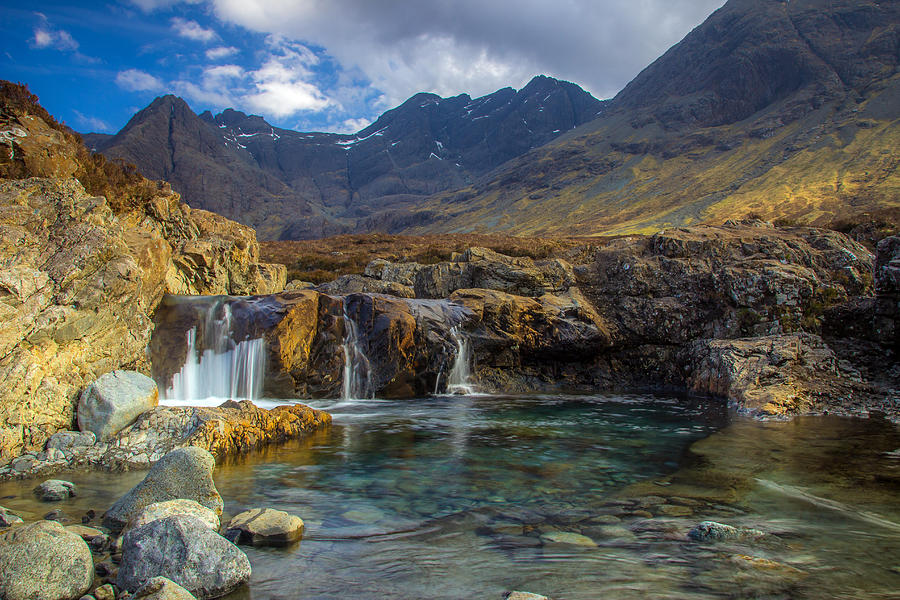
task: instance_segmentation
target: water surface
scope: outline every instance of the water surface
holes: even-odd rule
[[[884,421],[821,417],[782,422],[760,422],[731,415],[720,405],[678,397],[604,396],[454,397],[401,401],[330,401],[315,405],[333,413],[335,425],[304,440],[274,447],[218,466],[215,476],[227,517],[247,508],[267,506],[302,516],[307,526],[303,542],[288,548],[245,548],[254,570],[250,586],[230,598],[447,598],[501,598],[508,590],[521,589],[561,599],[632,598],[900,598],[900,430]],[[59,505],[76,520],[90,507],[100,512],[143,474],[72,476],[81,491],[78,498]],[[768,532],[762,540],[703,544],[687,540],[687,530],[705,518]],[[1,504],[36,515],[55,506],[36,503],[29,490],[36,482],[0,484]]]

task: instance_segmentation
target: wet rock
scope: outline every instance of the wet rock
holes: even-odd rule
[[[700,542],[736,541],[747,540],[756,540],[764,537],[765,533],[759,530],[750,528],[736,527],[713,521],[705,521],[700,523],[689,531],[687,535],[689,539]]]
[[[150,378],[140,373],[120,370],[104,374],[92,383],[82,392],[76,413],[80,430],[93,432],[98,440],[107,441],[121,430],[132,423],[141,414],[157,406],[159,402],[159,393],[156,383]]]
[[[129,531],[124,536],[122,558],[116,581],[120,588],[134,592],[152,578],[159,576],[167,578],[183,587],[199,599],[215,598],[230,592],[249,580],[251,572],[250,564],[245,554],[225,538],[211,531],[205,523],[193,517],[185,516],[174,516],[156,520]]]
[[[224,536],[235,543],[260,546],[269,545],[287,545],[300,540],[303,534],[304,524],[300,518],[278,510],[264,508],[247,510],[231,518]]]
[[[67,600],[79,597],[89,590],[93,580],[94,570],[90,549],[80,537],[65,530],[59,523],[48,521],[39,521],[28,525],[14,528],[0,536],[0,598],[7,600]]]
[[[551,600],[548,597],[540,595],[527,592],[517,591],[508,592],[504,597],[505,600]]]
[[[68,499],[76,495],[76,487],[73,483],[61,480],[52,479],[43,482],[34,489],[34,493],[38,496],[40,500],[47,502],[60,501]]]
[[[192,516],[207,524],[212,531],[218,531],[220,524],[219,515],[213,510],[201,505],[196,501],[184,499],[175,499],[151,504],[142,509],[127,523],[125,530],[136,528],[158,519],[173,516]]]
[[[54,509],[43,515],[43,519],[50,521],[66,522],[70,522],[71,520],[67,513],[60,509]]]
[[[13,512],[4,507],[0,506],[0,527],[8,527],[24,523],[23,519]]]
[[[111,507],[103,516],[103,524],[114,531],[119,531],[139,512],[149,505],[158,502],[177,499],[190,499],[221,514],[223,504],[222,499],[215,487],[212,477],[212,473],[215,463],[213,456],[205,450],[193,447],[175,449],[168,453],[153,466],[144,479]]]
[[[183,587],[172,581],[164,577],[153,577],[137,590],[132,596],[132,600],[195,600],[196,597]]]

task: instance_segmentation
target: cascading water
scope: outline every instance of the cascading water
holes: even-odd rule
[[[164,391],[164,401],[169,404],[208,404],[210,400],[219,401],[223,399],[248,399],[252,401],[260,398],[265,376],[265,360],[266,348],[264,339],[260,338],[236,341],[233,336],[232,309],[226,298],[216,298],[205,307],[202,340],[198,340],[198,326],[193,327],[186,334],[187,350],[185,362],[180,371],[173,376],[171,386]]]
[[[341,400],[349,400],[370,398],[372,394],[371,369],[369,361],[360,343],[357,324],[349,317],[345,298],[343,313],[345,333],[342,348],[344,363],[341,396]]]
[[[467,338],[463,334],[457,326],[450,327],[450,335],[457,350],[453,365],[448,375],[447,388],[447,393],[459,395],[473,395],[476,391],[470,381],[471,375],[470,370],[471,356],[471,352]]]

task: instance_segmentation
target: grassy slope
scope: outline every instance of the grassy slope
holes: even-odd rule
[[[826,105],[785,126],[765,115],[730,125],[692,131],[682,137],[648,128],[634,129],[615,116],[600,120],[594,131],[579,132],[508,165],[490,180],[484,180],[462,192],[435,197],[425,208],[449,216],[413,230],[409,233],[498,231],[518,235],[615,235],[652,232],[667,227],[703,222],[712,223],[751,215],[824,226],[882,214],[896,221],[900,211],[900,177],[897,172],[900,133],[895,102],[900,102],[900,77],[896,77],[861,105]]]

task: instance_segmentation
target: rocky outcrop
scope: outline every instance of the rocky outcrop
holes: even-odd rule
[[[0,596],[6,600],[75,600],[88,591],[93,581],[94,571],[93,558],[87,545],[78,535],[68,532],[58,522],[45,520],[14,528],[0,536]]]
[[[0,180],[0,380],[0,466],[26,450],[40,450],[53,432],[73,428],[76,399],[86,385],[105,373],[122,368],[147,369],[145,353],[152,329],[151,316],[165,292],[186,294],[271,293],[284,288],[286,270],[282,265],[260,265],[258,245],[253,230],[205,211],[191,211],[168,187],[145,182],[145,188],[154,190],[151,198],[141,205],[116,204],[115,210],[105,198],[89,195],[78,181],[69,177],[78,170],[81,158],[72,139],[36,115],[8,113],[0,106],[0,120],[16,126],[15,165],[3,165],[5,170],[33,178]]]
[[[365,272],[366,276],[383,281],[395,282],[413,288],[416,298],[445,298],[458,289],[483,288],[523,296],[538,296],[563,292],[575,284],[575,277],[571,266],[561,259],[536,260],[526,257],[509,257],[489,249],[476,247],[467,250],[452,261],[426,265],[415,263],[391,263],[378,259],[369,264]]]
[[[869,389],[859,381],[858,374],[841,372],[835,354],[819,336],[803,333],[725,340],[701,340],[693,343],[687,350],[687,382],[692,391],[726,398],[738,408],[756,414],[800,414],[823,408],[835,408],[835,400],[843,400],[843,409],[853,409],[852,397],[862,395],[876,396],[877,392]]]

